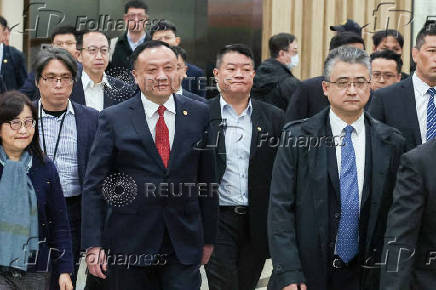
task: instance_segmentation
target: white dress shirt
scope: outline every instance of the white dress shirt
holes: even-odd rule
[[[105,83],[110,89],[111,87],[108,81],[105,73],[103,73],[103,77],[101,83],[94,83],[90,78],[84,70],[81,77],[84,93],[86,106],[94,108],[98,111],[102,111],[104,107],[104,87]]]
[[[364,116],[363,112],[360,117],[353,123],[350,125],[353,127],[353,131],[351,134],[351,139],[353,144],[355,155],[357,173],[359,194],[359,206],[361,203],[364,180],[365,158],[365,144],[366,138],[365,131]],[[330,124],[333,136],[340,136],[344,137],[345,133],[344,129],[348,124],[341,119],[330,109]],[[338,175],[341,176],[341,152],[342,146],[336,146],[336,156],[338,171]]]
[[[3,62],[3,50],[4,46],[3,43],[0,43],[0,73],[1,71],[1,66]]]
[[[430,86],[419,78],[416,73],[413,73],[412,79],[414,90],[417,116],[421,135],[421,139],[423,144],[427,142],[427,108],[430,96],[427,92]]]
[[[234,110],[222,97],[220,97],[221,117],[225,121],[226,125],[224,129],[226,154],[226,169],[218,189],[220,206],[245,206],[249,205],[248,200],[248,175],[250,150],[252,135],[252,124],[251,120],[252,106],[250,100],[246,109],[239,115]]]
[[[141,100],[143,104],[146,117],[147,124],[153,139],[155,141],[156,129],[156,125],[159,118],[158,109],[159,105],[155,103],[150,100],[141,92]],[[175,131],[175,117],[176,113],[175,108],[175,102],[172,94],[168,99],[163,105],[166,109],[164,112],[164,119],[165,123],[168,128],[170,148],[171,150],[174,139]]]

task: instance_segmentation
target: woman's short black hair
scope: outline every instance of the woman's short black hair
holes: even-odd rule
[[[11,121],[17,117],[23,110],[25,105],[31,109],[33,119],[36,121],[35,130],[34,135],[31,142],[26,149],[32,156],[36,156],[43,163],[43,153],[40,146],[39,142],[38,123],[38,114],[36,106],[33,105],[29,98],[25,95],[18,91],[9,91],[0,96],[0,124],[2,124]],[[1,137],[0,142],[2,143]]]

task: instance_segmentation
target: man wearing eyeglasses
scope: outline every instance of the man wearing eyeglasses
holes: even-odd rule
[[[110,43],[113,50],[111,53],[111,60],[108,72],[112,75],[120,78],[127,82],[124,78],[131,78],[131,72],[130,56],[136,48],[138,46],[146,41],[151,39],[146,32],[146,26],[148,18],[147,12],[148,8],[145,2],[133,0],[126,3],[124,7],[124,19],[127,30],[121,37],[112,39]],[[133,83],[133,78],[131,80]]]
[[[331,105],[310,118],[289,123],[285,126],[281,141],[273,169],[268,224],[269,244],[274,268],[268,289],[281,290],[313,289],[322,290],[345,290],[378,289],[380,255],[387,213],[391,204],[393,187],[400,156],[403,151],[404,139],[398,131],[379,122],[363,111],[370,96],[370,60],[365,51],[353,47],[343,46],[331,51],[324,64],[323,90]]]
[[[51,36],[52,43],[52,47],[58,48],[62,48],[69,52],[75,60],[77,60],[78,52],[76,48],[78,33],[73,26],[58,26],[53,32]],[[35,72],[33,71],[27,75],[27,78],[22,86],[19,90],[26,95],[32,100],[40,99],[40,93],[36,86],[35,79]],[[78,69],[77,74],[79,78],[82,72],[82,68],[81,63],[77,62]],[[72,94],[76,94],[80,88],[76,86],[80,85],[76,83],[73,86]]]
[[[109,44],[107,36],[101,32],[97,31],[85,31],[79,36],[77,46],[79,51],[78,60],[82,63],[83,71],[79,81],[82,85],[84,91],[74,95],[70,98],[78,103],[91,107],[99,111],[110,106],[121,102],[129,98],[134,93],[127,84],[115,78],[106,75],[105,71],[108,65],[109,59]]]
[[[371,59],[371,89],[374,91],[380,88],[387,87],[401,80],[401,72],[402,64],[401,55],[397,54],[390,50],[382,50],[373,53],[370,57]]]
[[[38,109],[38,130],[41,146],[44,152],[55,164],[59,174],[67,208],[68,218],[70,223],[73,252],[74,269],[73,284],[77,274],[80,250],[81,216],[81,198],[86,167],[88,162],[89,151],[93,142],[97,126],[97,120],[98,112],[69,100],[77,74],[77,62],[66,50],[58,48],[50,48],[39,52],[35,66],[35,80],[41,96],[40,100],[34,102]],[[57,282],[59,273],[52,273],[51,286],[52,290],[58,289]]]

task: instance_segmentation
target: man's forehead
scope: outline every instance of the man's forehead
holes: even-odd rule
[[[142,60],[143,61],[151,63],[152,62],[154,63],[171,62],[177,61],[176,57],[174,53],[170,48],[162,46],[163,47],[147,48],[139,54],[138,58]]]
[[[129,7],[131,8],[128,8],[127,14],[132,13],[137,13],[135,14],[141,13],[146,14],[146,10],[142,8]]]
[[[222,63],[228,65],[236,64],[243,65],[253,65],[253,60],[247,56],[243,54],[236,52],[228,52],[222,56]]]
[[[71,33],[66,33],[64,34],[58,34],[54,37],[54,41],[61,39],[71,39],[75,40],[75,36]]]

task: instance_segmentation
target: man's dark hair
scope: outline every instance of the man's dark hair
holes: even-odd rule
[[[124,11],[125,15],[128,11],[130,7],[131,8],[144,9],[146,13],[148,11],[148,7],[146,3],[142,1],[133,0],[135,1],[130,1],[125,4],[124,9]]]
[[[397,41],[402,49],[404,44],[404,39],[402,35],[399,31],[392,29],[385,29],[387,30],[382,30],[375,32],[372,38],[374,46],[376,47],[379,46],[382,41],[386,38],[390,36],[397,40]]]
[[[396,53],[391,50],[383,50],[372,53],[370,56],[371,62],[375,59],[380,58],[390,60],[392,60],[396,62],[397,70],[398,73],[401,73],[401,71],[403,63],[400,55]]]
[[[0,25],[4,27],[5,28],[9,27],[8,26],[7,20],[2,16],[0,16]]]
[[[52,60],[58,60],[62,62],[67,68],[71,72],[73,80],[76,81],[77,71],[78,70],[76,61],[73,57],[68,51],[62,48],[46,48],[48,49],[41,50],[38,54],[34,63],[34,68],[36,73],[35,78],[38,83],[41,77],[42,77],[42,73],[47,64]]]
[[[291,34],[287,33],[279,33],[279,34],[272,36],[269,40],[269,48],[271,57],[276,58],[277,58],[280,50],[288,51],[289,47],[289,44],[295,41],[295,36]]]
[[[176,36],[177,34],[177,32],[175,24],[165,19],[161,19],[150,28],[150,34],[152,38],[153,36],[153,34],[158,31],[173,31]]]
[[[136,63],[136,61],[139,55],[140,54],[146,49],[157,48],[163,46],[164,46],[171,49],[174,53],[174,50],[166,43],[161,41],[155,40],[149,40],[151,41],[147,41],[138,46],[132,54],[131,57],[131,67],[134,68]]]
[[[254,56],[252,51],[247,45],[243,44],[229,44],[220,49],[216,57],[216,68],[219,68],[221,64],[222,59],[225,54],[234,52],[237,53],[242,54],[250,58],[254,67]]]
[[[359,35],[353,32],[345,31],[346,32],[341,32],[339,33],[331,39],[329,49],[330,51],[341,46],[354,43],[362,43],[365,49],[365,46],[363,38]]]
[[[95,32],[104,35],[108,42],[108,46],[110,46],[110,40],[108,36],[108,35],[101,31],[95,30],[83,30],[78,34],[76,47],[79,51],[80,50],[83,48],[83,39],[86,34]]]
[[[74,26],[59,26],[55,28],[51,35],[51,41],[53,42],[55,37],[58,35],[71,34],[75,37],[77,43],[80,32],[79,30],[78,32]]]
[[[436,20],[427,20],[423,27],[418,33],[416,37],[416,42],[415,47],[419,49],[421,48],[421,47],[425,42],[425,37],[428,36],[436,36]]]
[[[171,46],[170,48],[173,50],[176,55],[176,57],[181,56],[185,64],[187,63],[187,55],[185,49],[181,48],[183,47],[177,46]]]

